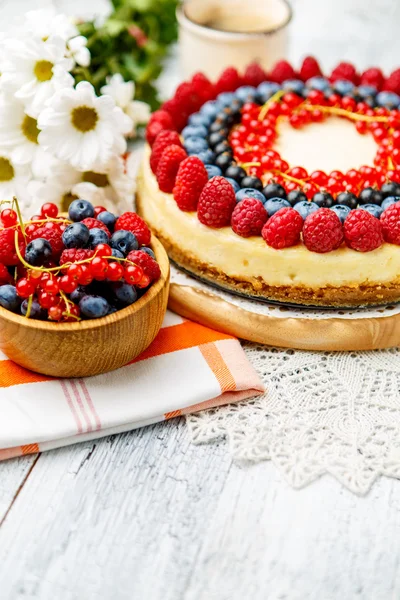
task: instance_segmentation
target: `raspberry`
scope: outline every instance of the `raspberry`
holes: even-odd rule
[[[242,80],[237,70],[233,67],[229,67],[223,71],[215,85],[215,89],[217,95],[223,92],[227,92],[234,91],[242,85]]]
[[[301,79],[305,81],[313,77],[320,77],[323,75],[318,62],[313,56],[307,56],[303,61],[300,70],[299,74]]]
[[[161,271],[157,261],[148,254],[140,250],[136,250],[130,252],[127,256],[127,260],[131,261],[142,268],[144,273],[150,277],[151,281],[157,281],[161,275]]]
[[[203,189],[199,199],[197,211],[200,222],[210,227],[218,228],[229,225],[232,214],[236,204],[235,192],[231,184],[223,176],[215,176],[207,182]]]
[[[140,216],[133,212],[125,212],[118,218],[115,224],[115,231],[121,230],[130,231],[135,235],[140,245],[146,246],[150,243],[151,235],[150,229],[144,220]]]
[[[184,107],[179,103],[175,97],[174,97],[162,104],[162,109],[170,114],[174,123],[174,127],[177,131],[181,131],[186,124],[190,113],[188,109]]]
[[[370,68],[363,72],[360,78],[360,85],[372,86],[379,90],[381,89],[383,85],[385,80],[382,71],[378,68]]]
[[[395,244],[400,246],[400,204],[396,202],[388,207],[381,216],[380,222],[382,227],[383,235],[386,242]]]
[[[15,250],[15,229],[13,228],[6,229],[0,230],[0,263],[1,263],[7,266],[16,266],[20,262]],[[25,253],[25,244],[21,231],[18,234],[18,244],[22,257]]]
[[[70,249],[66,249],[62,252],[59,263],[62,265],[66,263],[73,263],[85,260],[92,257],[94,254],[94,250],[88,249],[78,249],[72,248]]]
[[[381,246],[383,242],[382,227],[380,221],[369,212],[361,209],[357,209],[350,212],[344,223],[344,235],[346,244],[351,248],[360,252],[369,252]]]
[[[391,73],[384,83],[383,88],[383,90],[388,91],[395,92],[395,93],[400,95],[400,69],[397,69]]]
[[[28,236],[28,241],[39,238],[43,238],[49,241],[51,245],[53,258],[59,258],[64,248],[64,245],[62,239],[62,231],[57,223],[52,222],[48,222],[39,227]]]
[[[179,135],[176,131],[164,130],[159,133],[153,145],[151,154],[150,159],[150,166],[153,173],[156,173],[158,164],[164,150],[164,149],[170,145],[175,145],[182,146]]]
[[[159,161],[156,174],[158,183],[160,190],[167,193],[171,193],[175,184],[175,180],[180,164],[187,156],[187,154],[184,149],[180,146],[173,144],[165,148]]]
[[[303,225],[303,219],[297,211],[290,207],[286,208],[283,208],[276,212],[265,224],[262,229],[262,236],[268,245],[276,249],[281,249],[292,246],[298,243]]]
[[[90,217],[86,218],[81,221],[89,230],[95,228],[101,229],[109,236],[107,237],[112,237],[109,230],[103,222],[97,219]]]
[[[166,130],[173,130],[175,129],[173,120],[170,114],[166,111],[162,110],[159,110],[154,112],[151,116],[148,124],[146,130],[146,139],[148,143],[152,146],[157,136],[161,131]]]
[[[257,87],[258,85],[267,80],[267,75],[258,62],[254,62],[248,65],[243,76],[243,83],[246,85]]]
[[[277,83],[281,83],[288,79],[296,79],[296,74],[292,66],[286,61],[283,60],[276,63],[272,70],[270,74],[270,80]]]
[[[208,180],[208,175],[203,163],[197,156],[190,156],[180,163],[173,191],[174,198],[181,211],[196,211],[198,202],[201,193]]]
[[[262,229],[268,218],[268,215],[262,203],[258,200],[254,198],[246,198],[237,204],[233,211],[231,219],[231,225],[234,232],[242,237],[247,237],[259,235],[261,234]]]
[[[358,83],[359,77],[354,66],[350,63],[342,62],[332,71],[330,78],[331,82],[334,82],[338,80],[346,80],[351,82],[357,85]]]
[[[199,72],[194,74],[192,78],[192,84],[193,88],[199,96],[201,100],[201,104],[203,104],[207,101],[212,100],[215,96],[215,90],[214,86],[206,76],[203,73]]]
[[[201,98],[192,83],[186,82],[182,82],[177,88],[175,94],[175,99],[179,106],[180,106],[191,114],[199,109],[202,104]]]
[[[338,248],[341,244],[343,240],[343,229],[339,217],[331,210],[327,208],[322,208],[308,216],[304,222],[303,231],[303,240],[306,247],[311,251],[321,253],[326,253]]]
[[[12,282],[12,278],[6,266],[5,265],[0,263],[0,285],[3,285],[7,283],[11,283]]]

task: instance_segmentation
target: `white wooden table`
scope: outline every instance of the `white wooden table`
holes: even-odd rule
[[[242,469],[232,463],[222,441],[218,446],[191,446],[183,420],[176,420],[134,432],[0,464],[0,599],[71,600],[111,599],[116,600],[304,600],[384,600],[400,598],[400,482],[387,479],[379,481],[366,498],[358,498],[327,477],[301,491],[291,490],[269,462]],[[294,57],[310,52],[322,57],[324,67],[331,67],[340,57],[352,58],[361,68],[376,62],[389,69],[400,62],[399,1],[340,0],[334,1],[296,0],[291,53]],[[0,9],[21,13],[29,1],[1,0]],[[82,2],[63,0],[57,4],[75,13]]]

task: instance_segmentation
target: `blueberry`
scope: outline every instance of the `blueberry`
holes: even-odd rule
[[[71,202],[68,212],[70,220],[76,222],[82,221],[84,218],[94,217],[94,209],[93,205],[89,202],[82,199],[78,199]]]
[[[185,138],[196,137],[205,138],[207,135],[207,128],[203,125],[199,126],[187,125],[182,131],[182,136]]]
[[[122,304],[126,306],[133,304],[137,299],[138,297],[136,289],[133,286],[123,282],[117,282],[112,285],[113,292],[117,300]]]
[[[257,92],[256,88],[252,86],[241,86],[236,90],[235,94],[237,98],[243,102],[252,102],[256,98]]]
[[[214,153],[217,155],[219,155],[227,152],[231,154],[232,153],[232,149],[227,140],[223,140],[225,141],[219,143],[214,149]]]
[[[360,205],[360,209],[365,210],[374,216],[379,219],[383,211],[382,207],[376,204],[365,204],[361,206]]]
[[[353,92],[355,88],[354,84],[352,82],[345,80],[336,80],[332,85],[335,92],[343,96],[350,96]]]
[[[202,151],[191,156],[196,156],[205,164],[213,164],[215,160],[216,156],[210,149],[209,149]]]
[[[400,104],[400,96],[393,92],[383,91],[378,93],[376,97],[376,101],[379,106],[383,106],[390,109],[398,108]]]
[[[348,215],[351,211],[350,207],[343,205],[337,204],[333,206],[330,210],[332,210],[338,216],[342,224],[345,220]]]
[[[132,232],[123,230],[117,230],[112,236],[110,242],[110,246],[120,251],[125,257],[131,250],[138,250],[139,246],[136,236]]]
[[[81,248],[85,247],[89,240],[90,231],[83,223],[77,222],[66,227],[62,235],[62,240],[66,248]]]
[[[43,238],[37,238],[28,244],[26,248],[25,255],[25,259],[29,264],[34,265],[43,265],[44,262],[50,258],[52,254],[52,250],[51,245],[49,241]]]
[[[124,258],[124,257],[123,253],[119,250],[115,248],[112,248],[112,256],[116,257],[117,258]]]
[[[220,133],[222,129],[223,130],[226,129],[226,119],[221,120],[221,117],[220,117],[212,123],[211,124],[209,128],[209,134],[216,133]],[[224,116],[225,118],[225,112],[224,114],[223,112]]]
[[[306,83],[306,88],[322,91],[324,92],[330,90],[330,84],[329,80],[323,77],[322,77],[316,76],[318,77],[313,77],[309,79]]]
[[[302,95],[305,87],[305,85],[302,80],[294,79],[288,79],[290,80],[285,80],[282,85],[283,90],[285,90],[285,92],[292,92],[299,95]]]
[[[240,186],[238,182],[232,178],[226,177],[226,171],[225,174],[225,178],[232,186],[235,192],[235,194],[240,190]]]
[[[92,249],[96,248],[99,244],[108,244],[109,242],[109,238],[105,231],[99,228],[94,228],[90,230],[88,244],[87,242],[88,247]]]
[[[219,144],[221,142],[226,140],[227,138],[228,133],[227,129],[224,128],[217,132],[214,132],[210,134],[209,139],[209,145],[213,148]]]
[[[315,212],[320,208],[316,203],[307,201],[300,201],[294,205],[294,210],[296,210],[304,220],[311,214]]]
[[[360,205],[366,204],[370,204],[381,205],[383,198],[383,194],[379,191],[371,187],[367,187],[360,192],[358,200]]]
[[[332,195],[327,192],[318,192],[313,196],[312,201],[314,203],[320,207],[324,207],[329,208],[333,206],[334,202]]]
[[[222,175],[222,170],[218,167],[214,165],[207,165],[206,163],[205,167],[207,171],[208,175],[209,180],[210,179],[213,177]]]
[[[237,165],[232,165],[226,170],[225,175],[228,179],[229,178],[233,179],[239,183],[243,180],[243,178],[247,176],[246,171],[241,167]]]
[[[37,300],[33,299],[30,310],[29,317],[27,318],[36,319],[44,319],[46,316],[46,311],[42,308]],[[28,308],[29,299],[24,299],[21,305],[21,315],[26,316]]]
[[[144,252],[150,256],[154,259],[156,260],[155,254],[151,248],[147,247],[142,247],[139,249],[143,252]]]
[[[221,169],[223,173],[227,170],[228,167],[232,165],[233,161],[232,157],[230,153],[224,153],[216,157],[215,161],[215,165]]]
[[[74,291],[70,293],[70,298],[74,303],[78,304],[83,297],[87,295],[87,292],[84,287],[80,286],[78,286]]]
[[[400,184],[396,182],[392,181],[388,181],[382,185],[381,190],[380,190],[384,198],[388,197],[389,196],[400,196]]]
[[[115,215],[108,211],[102,211],[97,217],[97,219],[103,223],[112,233],[113,230],[115,225],[116,219]]]
[[[377,94],[377,90],[375,87],[367,85],[362,85],[357,88],[357,95],[363,100],[371,98],[373,99],[376,95]]]
[[[350,192],[346,191],[345,192],[341,192],[336,198],[336,203],[340,205],[344,205],[350,207],[348,208],[354,209],[358,206],[358,200],[356,195]]]
[[[21,302],[21,300],[17,294],[15,286],[7,284],[0,286],[0,306],[10,311],[14,312],[18,312]]]
[[[265,202],[264,206],[266,210],[269,217],[270,217],[280,210],[280,209],[290,207],[290,205],[288,201],[282,198],[271,198],[266,201]]]
[[[103,317],[108,314],[109,309],[109,305],[108,301],[104,298],[100,296],[96,296],[86,295],[80,300],[79,305],[80,310],[82,315],[88,318],[99,318]]]
[[[261,103],[265,103],[268,100],[280,89],[279,85],[273,82],[262,82],[257,88],[257,95],[258,99]]]
[[[243,188],[236,192],[236,202],[240,202],[241,201],[245,198],[254,198],[258,200],[263,203],[265,202],[265,198],[264,196],[260,191],[253,188]]]
[[[381,206],[384,211],[389,206],[400,201],[400,196],[387,196],[383,201]]]
[[[210,117],[207,116],[200,113],[194,113],[189,117],[188,121],[189,125],[196,127],[201,126],[208,127],[211,121]]]
[[[114,305],[109,305],[109,309],[107,315],[113,314],[118,311],[117,307],[113,306]]]
[[[307,202],[307,196],[302,191],[297,189],[297,190],[291,190],[287,196],[287,199],[290,205],[293,206],[299,202]]]
[[[215,101],[208,101],[201,107],[200,112],[201,115],[207,117],[211,119],[214,119],[220,109],[220,105]]]
[[[286,191],[282,185],[273,182],[268,184],[263,188],[263,194],[264,196],[267,200],[271,198],[281,198],[286,199],[287,196]]]
[[[229,107],[232,103],[233,99],[234,100],[235,96],[233,92],[221,92],[217,98],[217,101],[220,107]]]
[[[199,153],[208,149],[208,144],[205,138],[197,137],[189,137],[184,140],[184,146],[188,154],[190,155]]]
[[[257,177],[249,176],[245,176],[241,181],[241,187],[244,188],[253,188],[261,191],[263,188],[262,180]]]

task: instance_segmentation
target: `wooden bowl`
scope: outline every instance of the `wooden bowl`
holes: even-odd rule
[[[14,362],[28,369],[47,375],[58,377],[86,377],[117,369],[135,358],[145,350],[155,338],[161,326],[166,311],[169,288],[169,263],[167,255],[162,245],[153,235],[151,245],[161,269],[161,277],[135,304],[102,318],[72,323],[52,323],[47,321],[31,320],[0,307],[0,349]]]

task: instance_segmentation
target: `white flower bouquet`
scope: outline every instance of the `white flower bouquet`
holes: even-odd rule
[[[76,83],[72,73],[76,66],[88,67],[91,60],[85,37],[79,34],[77,27],[64,15],[57,14],[50,9],[28,12],[21,25],[4,35],[0,42],[0,200],[10,200],[16,195],[23,213],[30,217],[46,200],[53,202],[65,211],[73,198],[82,197],[97,205],[121,212],[131,208],[135,182],[126,174],[124,157],[127,147],[127,138],[135,136],[137,124],[146,124],[151,110],[145,102],[134,101],[135,85],[133,81],[125,82],[119,73],[110,77],[97,95],[93,86],[87,80]]]

